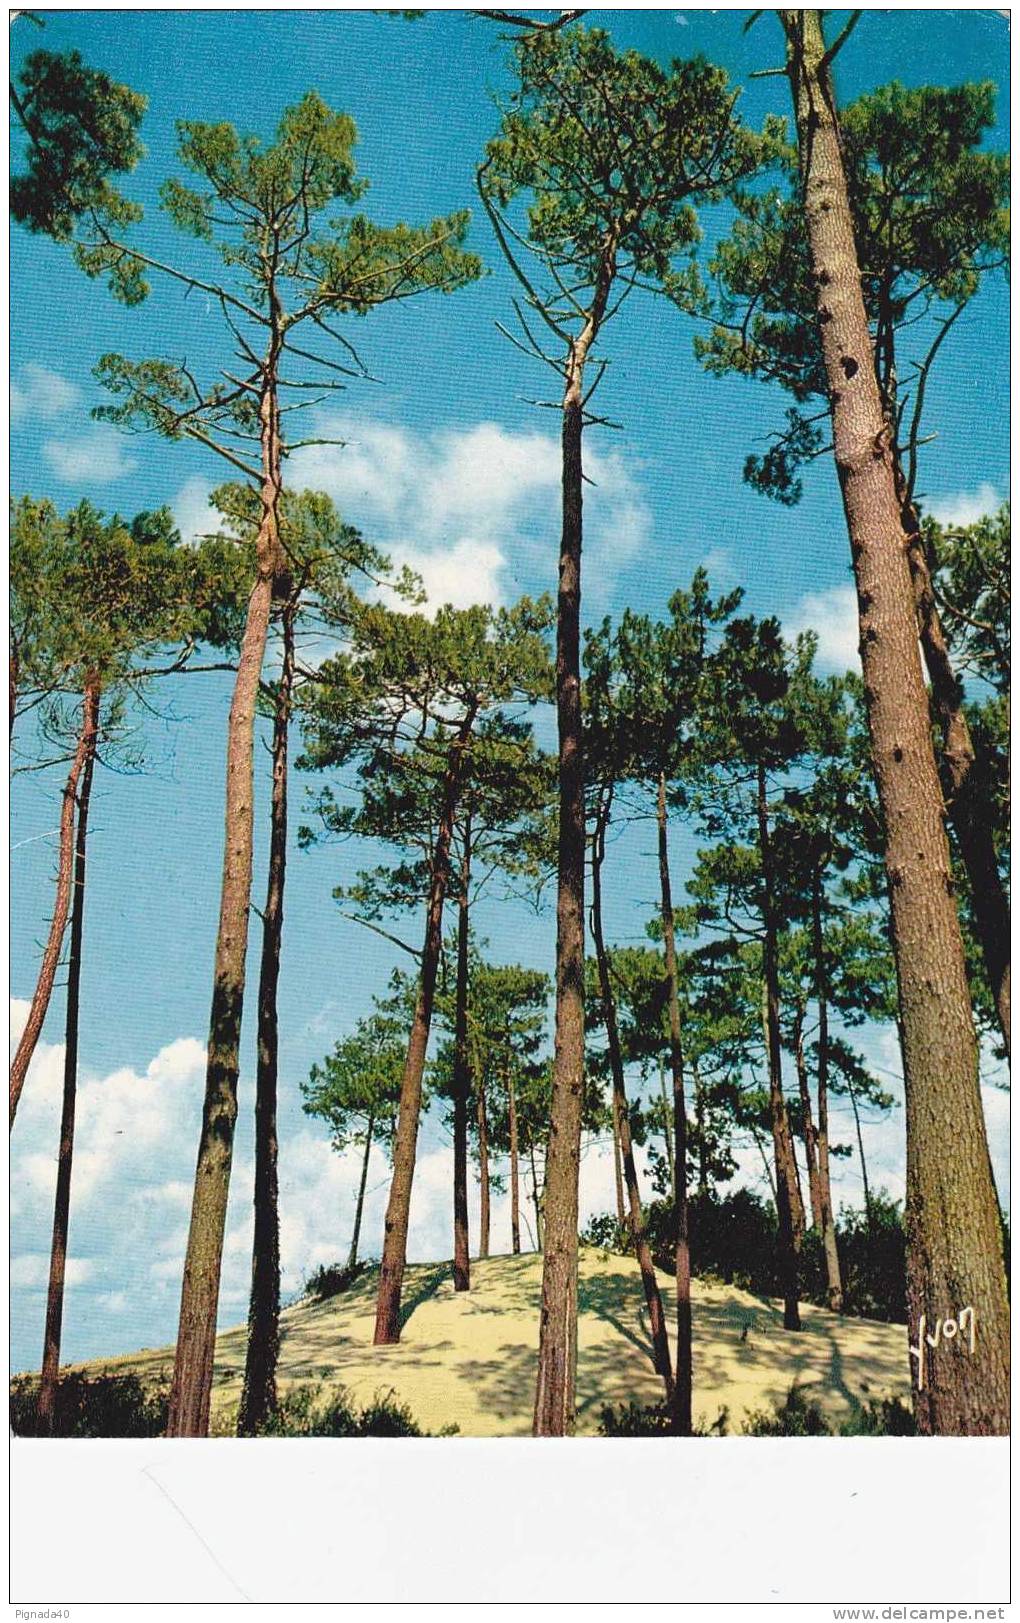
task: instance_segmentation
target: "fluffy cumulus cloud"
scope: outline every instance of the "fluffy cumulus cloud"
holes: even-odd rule
[[[983,481],[973,490],[963,490],[928,499],[925,503],[926,511],[940,523],[947,526],[967,526],[996,511],[1005,498],[989,481]]]
[[[60,374],[36,362],[28,362],[12,376],[10,386],[10,416],[12,425],[16,426],[35,421],[50,421],[74,410],[81,402],[81,393],[77,386]]]
[[[42,448],[43,456],[58,478],[64,483],[79,485],[100,485],[114,482],[134,470],[137,465],[136,459],[128,454],[123,433],[109,425],[98,423],[78,428],[64,436],[45,439]]]
[[[841,674],[848,670],[860,671],[858,613],[855,589],[850,585],[839,585],[823,591],[807,593],[798,600],[790,614],[784,618],[787,634],[791,636],[807,631],[814,632],[818,639],[816,663],[819,669]]]
[[[215,486],[214,481],[198,474],[186,480],[171,503],[175,522],[185,543],[193,543],[204,536],[219,530],[219,516],[210,505],[210,497]]]
[[[297,451],[288,464],[291,483],[328,492],[347,519],[388,550],[397,564],[408,564],[422,576],[431,606],[450,601],[460,608],[476,602],[506,603],[548,572],[550,531],[557,537],[560,458],[558,437],[535,430],[512,431],[492,422],[422,433],[392,423],[329,414],[318,421],[315,434],[344,444],[309,446]],[[587,452],[585,469],[592,483],[585,497],[589,533],[600,551],[599,590],[648,539],[652,521],[635,472],[620,450]]]

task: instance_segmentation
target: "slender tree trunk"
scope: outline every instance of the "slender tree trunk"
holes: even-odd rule
[[[510,1166],[512,1255],[520,1255],[521,1249],[519,1194],[519,1148],[516,1098],[512,1072],[508,1072],[507,1081]]]
[[[875,375],[829,68],[818,12],[783,11],[798,133],[806,225],[833,423],[833,437],[858,593],[863,676],[875,774],[885,830],[904,1055],[907,1144],[907,1311],[911,1334],[969,1306],[982,1329],[969,1358],[948,1341],[928,1359],[925,1386],[915,1393],[915,1412],[922,1433],[1001,1434],[1009,1420],[1009,1324],[1000,1222],[980,1101],[977,1048],[925,689],[918,648],[916,604],[895,478],[894,453]]]
[[[9,701],[10,721],[9,736],[12,736],[16,717],[16,710],[18,694],[19,670],[19,657],[16,643],[12,635],[10,642],[9,655]]]
[[[665,1064],[660,1055],[659,1066],[660,1089],[664,1113],[664,1138],[671,1196],[675,1204],[677,1191],[676,1168],[674,1138],[674,1125],[671,1107],[666,1085]]]
[[[978,758],[965,711],[963,686],[954,670],[949,644],[938,609],[924,541],[898,456],[893,464],[908,547],[922,651],[931,686],[931,697],[943,739],[942,761],[944,801],[970,887],[974,923],[1008,1056],[1010,1049],[1010,909],[998,864],[988,792],[988,764]]]
[[[375,1124],[374,1114],[370,1112],[367,1119],[365,1138],[365,1151],[363,1159],[350,1248],[347,1265],[349,1271],[353,1272],[357,1265],[359,1244],[368,1174]]]
[[[68,1238],[76,1101],[80,992],[89,804],[95,757],[100,698],[99,682],[90,678],[84,693],[84,731],[87,744],[79,792],[74,864],[74,895],[71,907],[70,951],[68,969],[63,1094],[43,1355],[37,1414],[41,1432],[53,1432],[59,1369],[65,1275]]]
[[[532,1192],[536,1223],[536,1240],[538,1252],[542,1253],[544,1249],[544,1232],[542,1210],[544,1190],[540,1196],[535,1159],[533,1141],[529,1146],[529,1151],[532,1180]]]
[[[704,1089],[696,1063],[692,1063],[692,1071],[694,1082],[696,1123],[698,1136],[698,1190],[700,1198],[704,1198],[708,1191],[707,1156],[706,1129],[704,1103]]]
[[[454,1109],[453,1138],[454,1290],[463,1291],[470,1289],[468,1194],[468,1115],[470,1088],[470,1067],[468,1049],[469,902],[471,847],[471,813],[466,811],[463,826],[463,845],[460,878],[455,1006],[455,1041],[453,1075]]]
[[[614,1173],[617,1219],[618,1224],[622,1228],[626,1222],[626,1212],[621,1154],[619,1109],[615,1089],[612,1094],[611,1109]]]
[[[276,1370],[279,1347],[279,1312],[280,1290],[277,1114],[278,1061],[278,987],[281,957],[286,867],[288,767],[288,747],[295,659],[294,626],[297,605],[293,598],[285,606],[282,618],[282,666],[276,697],[272,754],[271,831],[266,903],[264,911],[259,990],[255,1125],[254,1237],[245,1372],[238,1421],[238,1435],[255,1436],[276,1409]]]
[[[612,790],[602,793],[592,839],[592,931],[606,1026],[612,1083],[620,1130],[621,1147],[629,1208],[629,1229],[641,1276],[648,1312],[653,1351],[653,1364],[664,1382],[667,1406],[673,1404],[674,1380],[664,1311],[646,1231],[635,1164],[615,1003],[603,930],[601,895],[601,875]]]
[[[828,1116],[828,983],[822,924],[822,896],[821,875],[817,870],[814,879],[812,904],[813,918],[813,937],[818,1007],[818,1060],[817,1083],[818,1117],[817,1147],[818,1151],[818,1175],[822,1236],[826,1270],[828,1305],[833,1312],[843,1312],[843,1294],[831,1192]]]
[[[571,1435],[574,1430],[577,1322],[578,1194],[584,1074],[584,909],[585,819],[582,749],[580,655],[583,388],[584,364],[598,323],[591,319],[569,349],[562,415],[562,529],[559,568],[556,677],[559,754],[559,817],[554,1066],[545,1180],[546,1203],[539,1350],[533,1429],[535,1435]]]
[[[262,511],[256,545],[257,574],[249,599],[228,723],[227,737],[224,854],[209,1033],[206,1082],[167,1428],[168,1436],[205,1436],[208,1429],[223,1244],[237,1109],[237,1088],[252,875],[254,726],[274,590],[282,565],[278,518],[281,485],[280,442],[276,373],[280,341],[275,328],[260,400],[262,460]]]
[[[821,1197],[818,1168],[816,1135],[812,1114],[810,1092],[803,1037],[805,1010],[803,1001],[799,999],[795,1016],[794,1041],[794,1054],[803,1124],[803,1137],[809,1186],[809,1194],[812,1217],[812,1225],[821,1236],[822,1230]]]
[[[847,1077],[847,1088],[853,1111],[862,1177],[866,1221],[869,1233],[873,1230],[873,1216],[859,1110],[855,1091],[851,1080]]]
[[[690,1435],[692,1428],[693,1348],[691,1304],[691,1277],[687,1175],[687,1125],[675,929],[668,852],[666,785],[665,773],[660,773],[657,792],[657,828],[660,899],[670,1032],[670,1058],[673,1088],[673,1109],[675,1192],[675,1256],[677,1323],[677,1355],[675,1388],[672,1407],[673,1426],[679,1435]]]
[[[478,1258],[483,1261],[488,1258],[490,1246],[491,1200],[487,1119],[487,1109],[484,1068],[477,1064],[477,1088],[476,1101],[479,1155],[480,1201]]]
[[[766,1175],[767,1183],[778,1210],[777,1188],[772,1166],[769,1160],[763,1140],[756,1123],[752,1121],[749,1126],[763,1164]]]
[[[375,1345],[395,1344],[400,1338],[400,1308],[421,1102],[422,1079],[431,1024],[437,971],[442,942],[442,916],[448,881],[451,838],[466,754],[477,710],[470,708],[450,746],[444,782],[442,805],[434,853],[417,1001],[404,1066],[393,1151],[393,1171],[385,1221],[385,1232],[378,1291],[374,1341]]]
[[[776,1167],[779,1268],[784,1298],[784,1328],[800,1330],[798,1299],[798,1250],[804,1224],[792,1136],[783,1093],[777,945],[772,896],[771,852],[764,766],[760,762],[757,769],[757,812],[762,880],[762,910],[766,1028],[769,1083],[770,1118]]]
[[[70,905],[74,857],[75,813],[79,782],[92,746],[88,741],[95,724],[90,715],[88,697],[86,693],[82,722],[63,793],[59,829],[57,878],[54,910],[27,1021],[12,1062],[10,1074],[10,1125],[12,1129],[28,1069],[46,1017],[56,975]]]

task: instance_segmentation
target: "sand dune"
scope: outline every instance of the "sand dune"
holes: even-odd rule
[[[323,1303],[299,1302],[281,1314],[280,1391],[306,1383],[337,1383],[361,1402],[390,1390],[431,1433],[455,1424],[463,1436],[524,1436],[530,1434],[542,1259],[532,1254],[473,1263],[471,1293],[454,1293],[449,1263],[409,1267],[405,1278],[402,1340],[396,1347],[373,1348],[374,1276],[364,1276],[350,1292]],[[842,1319],[821,1308],[805,1306],[801,1333],[784,1331],[780,1306],[734,1287],[695,1279],[693,1295],[696,1424],[711,1427],[725,1407],[731,1432],[739,1431],[745,1412],[781,1401],[795,1381],[835,1422],[846,1418],[857,1404],[892,1395],[910,1400],[905,1328],[856,1318]],[[652,1367],[647,1318],[639,1277],[632,1259],[586,1248],[581,1251],[579,1301],[578,1433],[596,1435],[603,1404],[659,1402],[662,1387]],[[231,1431],[244,1368],[245,1330],[242,1326],[218,1336],[213,1401],[213,1432]],[[90,1370],[169,1376],[172,1348],[91,1363]],[[668,1303],[673,1281],[662,1275],[659,1282]]]

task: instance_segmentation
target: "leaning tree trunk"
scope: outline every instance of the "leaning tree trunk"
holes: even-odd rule
[[[254,726],[275,583],[282,566],[278,519],[281,482],[279,411],[275,382],[279,346],[274,332],[260,404],[263,483],[261,516],[256,545],[257,574],[248,603],[227,730],[225,839],[204,1098],[167,1429],[168,1436],[205,1436],[208,1428],[223,1245],[237,1108],[237,1085],[252,872]]]
[[[614,1089],[611,1102],[611,1116],[614,1174],[617,1219],[618,1225],[622,1228],[626,1222],[626,1210],[624,1194],[624,1185],[621,1155],[620,1122],[617,1097]]]
[[[975,928],[1008,1056],[1010,1049],[1010,908],[1000,872],[987,793],[987,766],[978,758],[964,708],[964,691],[952,664],[950,650],[936,602],[924,544],[913,505],[907,501],[902,509],[910,546],[909,555],[923,654],[931,685],[931,695],[943,739],[942,762],[946,808],[969,884]]]
[[[488,1259],[490,1246],[491,1204],[491,1189],[488,1140],[487,1109],[484,1067],[476,1063],[476,1115],[478,1136],[480,1192],[479,1235],[478,1258],[482,1260]]]
[[[70,906],[74,852],[75,807],[79,781],[90,753],[95,747],[89,741],[97,721],[90,711],[90,701],[86,689],[82,722],[63,793],[59,829],[57,878],[54,910],[27,1021],[12,1062],[10,1074],[10,1126],[12,1130],[28,1069],[44,1023],[52,993]]]
[[[418,994],[404,1067],[393,1146],[393,1173],[386,1213],[384,1241],[377,1298],[374,1345],[386,1345],[400,1341],[400,1309],[422,1093],[422,1080],[431,1023],[438,966],[442,942],[442,916],[448,881],[451,840],[466,753],[477,709],[470,707],[450,745],[444,778],[441,809],[433,858]]]
[[[829,67],[818,12],[784,11],[810,257],[832,416],[834,446],[857,586],[863,676],[873,761],[884,826],[903,1043],[907,1141],[907,1304],[909,1333],[971,1307],[981,1329],[970,1357],[948,1340],[928,1359],[924,1388],[915,1392],[915,1413],[922,1433],[1001,1434],[1009,1427],[1009,1324],[1000,1222],[980,1101],[977,1048],[925,689],[918,647],[916,607],[893,464],[894,452],[875,375]]]
[[[469,901],[471,846],[470,811],[464,817],[459,903],[455,1006],[455,1039],[453,1073],[454,1113],[453,1129],[454,1291],[464,1291],[470,1288],[468,1193],[468,1115],[470,1088],[470,1066],[468,1048]]]
[[[37,1414],[41,1431],[45,1434],[53,1431],[59,1370],[63,1304],[68,1233],[75,1122],[80,993],[89,804],[95,757],[100,697],[99,682],[92,678],[86,685],[84,697],[84,727],[86,750],[79,791],[68,970],[63,1095],[43,1354]]]
[[[822,1217],[816,1134],[813,1120],[803,1033],[805,1009],[803,1000],[799,996],[795,1015],[794,1040],[794,1055],[802,1117],[803,1129],[802,1133],[808,1177],[812,1224],[818,1234],[822,1234]]]
[[[821,1228],[825,1261],[828,1305],[833,1312],[843,1312],[843,1293],[834,1218],[831,1189],[828,1119],[828,983],[822,924],[822,897],[821,876],[816,871],[813,888],[813,940],[818,1008],[818,1057],[817,1080],[818,1126],[817,1132],[818,1176]]]
[[[757,813],[762,883],[763,956],[770,1115],[776,1170],[776,1197],[778,1225],[778,1260],[784,1298],[784,1327],[793,1330],[801,1329],[798,1300],[798,1250],[803,1227],[803,1208],[799,1190],[793,1140],[783,1095],[777,942],[772,893],[771,851],[764,766],[760,762],[757,769]]]
[[[367,1120],[365,1135],[365,1151],[363,1159],[347,1266],[349,1272],[353,1274],[358,1262],[358,1253],[367,1181],[375,1124],[374,1114],[370,1110]]]
[[[873,1215],[859,1109],[855,1090],[851,1079],[847,1077],[847,1089],[851,1102],[861,1168],[866,1224],[870,1235],[873,1229]]]
[[[294,632],[296,605],[292,598],[285,606],[282,619],[283,642],[281,675],[277,689],[274,721],[269,868],[263,930],[258,1006],[258,1038],[255,1119],[254,1235],[245,1373],[238,1419],[238,1435],[256,1435],[276,1408],[276,1370],[279,1347],[280,1268],[279,1246],[277,1103],[278,1067],[278,1021],[277,998],[281,955],[286,864],[288,747],[295,659]]]
[[[674,1379],[664,1311],[646,1231],[635,1164],[615,1003],[603,930],[601,895],[601,874],[609,812],[609,795],[602,795],[592,839],[592,928],[601,997],[604,1011],[613,1091],[620,1131],[620,1142],[628,1200],[629,1229],[641,1276],[648,1311],[653,1351],[653,1364],[664,1383],[667,1406],[674,1400]]]
[[[510,1159],[511,1226],[512,1254],[519,1255],[521,1250],[519,1195],[519,1145],[515,1090],[513,1081],[512,1070],[507,1075],[509,1149]]]
[[[664,1062],[660,1055],[659,1068],[660,1089],[663,1107],[664,1139],[671,1197],[675,1204],[677,1191],[673,1115],[667,1091]]]
[[[674,1428],[679,1435],[690,1435],[692,1426],[693,1347],[687,1165],[687,1129],[684,1072],[679,999],[679,983],[668,851],[666,785],[665,774],[660,772],[657,795],[657,830],[660,885],[660,913],[662,924],[670,1034],[670,1059],[673,1089],[673,1103],[675,1218],[675,1261],[677,1316],[677,1362],[672,1414]]]

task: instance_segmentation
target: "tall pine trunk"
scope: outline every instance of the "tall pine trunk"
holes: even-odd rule
[[[402,1078],[396,1130],[393,1145],[393,1171],[385,1221],[385,1231],[377,1298],[374,1344],[383,1345],[399,1342],[402,1280],[405,1272],[407,1239],[421,1105],[422,1080],[430,1031],[439,958],[442,944],[442,916],[448,882],[451,839],[466,754],[477,710],[470,707],[450,745],[448,752],[433,861],[418,993]]]
[[[818,1013],[818,1053],[817,1086],[818,1123],[817,1134],[818,1171],[821,1229],[825,1262],[828,1306],[835,1312],[843,1311],[843,1293],[835,1227],[831,1187],[828,1118],[828,982],[822,923],[822,885],[820,872],[815,872],[812,896],[812,919]]]
[[[762,884],[763,952],[770,1117],[775,1160],[778,1231],[778,1261],[784,1299],[784,1327],[793,1330],[800,1330],[798,1299],[798,1249],[803,1227],[803,1207],[799,1189],[793,1142],[783,1091],[779,999],[778,954],[772,888],[771,850],[764,765],[759,763],[757,770],[757,814]]]
[[[694,1082],[695,1104],[695,1115],[698,1138],[698,1196],[704,1198],[708,1192],[707,1150],[705,1112],[704,1086],[696,1063],[692,1063],[692,1071]]]
[[[488,1259],[490,1248],[491,1207],[491,1189],[488,1142],[487,1109],[484,1068],[476,1064],[476,1114],[478,1136],[480,1192],[479,1235],[478,1258],[482,1260]]]
[[[470,1288],[468,1196],[468,1115],[470,1091],[470,1066],[468,1048],[469,901],[471,846],[471,821],[469,811],[464,818],[459,902],[455,1005],[455,1040],[453,1074],[454,1108],[453,1139],[454,1291],[464,1291]]]
[[[616,1010],[602,920],[601,875],[610,810],[610,792],[601,794],[592,840],[592,930],[606,1029],[614,1098],[620,1133],[620,1143],[628,1200],[629,1229],[641,1276],[648,1312],[653,1351],[653,1364],[664,1382],[667,1406],[673,1403],[674,1381],[665,1317],[645,1225],[635,1164]]]
[[[670,1035],[670,1060],[673,1088],[675,1265],[677,1316],[677,1351],[675,1387],[672,1409],[673,1426],[679,1435],[690,1435],[692,1428],[693,1345],[691,1301],[691,1277],[687,1175],[687,1128],[678,971],[668,851],[668,835],[665,773],[660,773],[657,789],[657,838],[660,887],[660,913],[662,924]]]
[[[66,1260],[67,1255],[77,1084],[80,993],[89,805],[97,739],[100,696],[99,682],[92,677],[85,686],[83,730],[86,745],[77,811],[67,991],[63,1093],[43,1354],[37,1416],[42,1433],[53,1431],[59,1370]]]
[[[256,545],[257,575],[249,598],[227,730],[224,854],[211,1007],[206,1080],[167,1429],[168,1436],[205,1436],[208,1429],[222,1255],[237,1108],[237,1088],[252,875],[255,719],[275,584],[282,565],[278,517],[281,486],[280,440],[276,375],[280,339],[275,329],[260,400],[262,463],[262,509]]]
[[[512,1255],[519,1255],[521,1251],[519,1194],[520,1175],[519,1170],[519,1146],[516,1098],[512,1070],[508,1070],[507,1078],[510,1173]]]
[[[803,1000],[799,998],[795,1014],[794,1043],[794,1055],[803,1125],[802,1133],[808,1177],[812,1225],[820,1236],[822,1232],[822,1214],[817,1152],[817,1142],[812,1110],[806,1058],[804,1048],[803,1026],[806,1012]]]
[[[860,1116],[856,1094],[852,1081],[847,1077],[847,1088],[851,1103],[855,1124],[855,1133],[857,1140],[862,1179],[866,1223],[870,1234],[873,1229],[873,1215]]]
[[[581,712],[580,643],[583,390],[584,360],[593,335],[590,322],[569,355],[562,418],[562,529],[559,567],[556,678],[559,755],[559,815],[554,1064],[545,1183],[545,1220],[539,1350],[533,1429],[535,1435],[571,1435],[575,1418],[579,1175],[584,1073],[584,902],[585,820]]]
[[[284,607],[282,618],[282,667],[276,695],[272,755],[271,830],[266,904],[264,911],[258,1006],[258,1038],[255,1119],[254,1233],[245,1374],[238,1420],[238,1435],[256,1435],[276,1408],[276,1370],[279,1347],[280,1266],[279,1245],[277,1105],[278,1069],[278,986],[281,957],[286,867],[288,765],[288,747],[295,659],[294,626],[297,604],[292,598]]]
[[[544,1190],[540,1193],[535,1159],[534,1142],[529,1142],[529,1153],[532,1183],[532,1194],[536,1223],[536,1241],[537,1249],[541,1254],[544,1249],[543,1207],[544,1197]]]
[[[90,733],[94,724],[90,717],[86,695],[81,726],[62,797],[58,842],[58,861],[54,909],[27,1021],[15,1053],[10,1072],[10,1125],[12,1129],[28,1069],[46,1017],[58,967],[71,898],[75,835],[75,815],[79,782],[91,749]]]
[[[626,1211],[624,1195],[624,1185],[621,1152],[620,1121],[617,1097],[614,1089],[611,1101],[611,1116],[614,1174],[617,1220],[621,1228],[626,1224]]]
[[[981,1329],[971,1357],[947,1341],[929,1358],[924,1389],[915,1391],[915,1413],[922,1433],[999,1434],[1007,1431],[1009,1415],[1009,1324],[1000,1223],[980,1100],[977,1048],[926,694],[918,646],[916,605],[895,478],[894,452],[875,375],[829,66],[818,12],[784,11],[810,256],[833,425],[833,439],[857,585],[864,687],[875,774],[885,830],[891,902],[891,931],[897,967],[905,1079],[907,1146],[907,1305],[909,1334],[970,1306]]]
[[[675,1204],[677,1191],[673,1114],[667,1090],[664,1060],[660,1056],[659,1067],[660,1090],[663,1104],[664,1139],[671,1197]],[[695,1092],[699,1091],[695,1083]]]
[[[363,1214],[368,1173],[372,1148],[375,1122],[374,1114],[370,1112],[367,1119],[365,1135],[365,1151],[363,1159],[347,1266],[352,1273],[357,1266],[360,1236]]]

